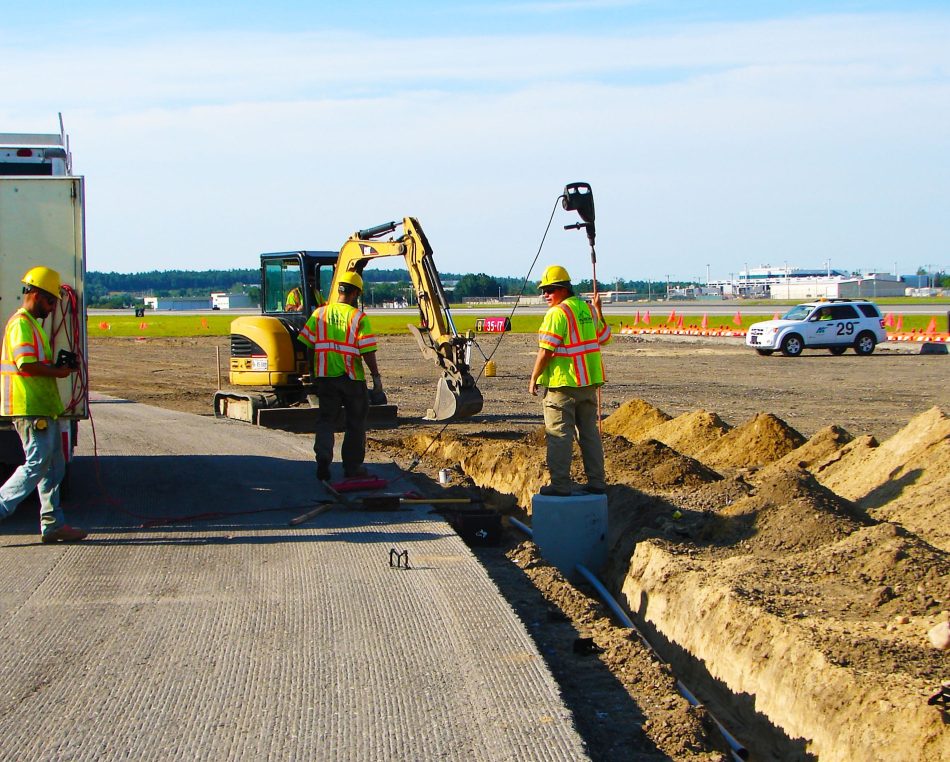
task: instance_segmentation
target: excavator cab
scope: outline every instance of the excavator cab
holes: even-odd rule
[[[235,386],[255,387],[266,391],[246,394],[219,391],[214,398],[215,415],[257,422],[257,410],[275,407],[287,407],[307,402],[308,391],[301,379],[309,373],[310,363],[306,348],[296,338],[309,316],[324,300],[322,295],[330,283],[339,253],[331,251],[293,251],[260,254],[261,315],[237,317],[231,324],[230,342],[229,383]]]
[[[338,254],[331,251],[298,251],[294,252],[267,253],[261,255],[261,296],[262,314],[276,317],[299,331],[312,312],[326,301],[323,295],[331,282]]]

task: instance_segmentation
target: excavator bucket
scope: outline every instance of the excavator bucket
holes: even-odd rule
[[[424,420],[444,421],[469,417],[481,411],[483,404],[482,394],[474,384],[467,386],[459,386],[450,382],[449,378],[443,376],[438,381],[434,406],[428,410]]]

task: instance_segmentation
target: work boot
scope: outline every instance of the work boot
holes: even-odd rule
[[[88,531],[63,524],[56,528],[43,534],[41,539],[43,543],[72,542],[77,542],[82,540],[88,536]]]
[[[330,464],[322,462],[318,462],[317,467],[317,479],[322,482],[329,481],[331,478]]]
[[[539,494],[545,496],[568,497],[572,495],[570,491],[561,490],[556,488],[551,485],[545,485],[540,488]]]
[[[365,478],[371,476],[370,472],[362,465],[351,469],[345,470],[345,479]]]
[[[600,487],[594,486],[590,484],[586,484],[581,488],[583,492],[588,493],[586,494],[602,495],[606,494],[607,490],[606,487]]]

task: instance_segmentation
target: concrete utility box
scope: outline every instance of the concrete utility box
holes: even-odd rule
[[[607,560],[608,505],[606,495],[579,494],[568,497],[549,497],[536,494],[532,500],[532,526],[533,540],[538,546],[542,556],[570,579],[578,578],[575,568],[579,563],[596,574],[601,572]]]

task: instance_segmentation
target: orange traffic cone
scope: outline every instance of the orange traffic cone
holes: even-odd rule
[[[647,310],[643,318],[643,321],[645,325],[650,326],[651,324],[651,318],[649,310]]]
[[[636,313],[636,318],[634,324],[635,325],[639,325],[640,321],[640,313],[638,309]]]
[[[678,316],[677,329],[682,329],[684,326],[684,319],[682,315],[682,314]]]
[[[893,313],[887,313],[884,318],[883,323],[885,327],[893,327],[894,323]]]
[[[895,327],[895,332],[899,333],[903,331],[903,318],[902,314],[898,314]]]
[[[667,323],[671,323],[675,322],[676,317],[676,313],[675,309],[673,310],[672,310],[667,320]]]
[[[706,314],[704,313],[703,318],[702,316],[701,327],[703,329],[707,329],[708,327],[708,319]]]
[[[741,312],[737,311],[734,316],[732,321],[734,325],[738,326],[742,326],[742,319]]]
[[[930,334],[935,333],[937,329],[936,322],[936,318],[932,317],[925,330],[925,333]]]

